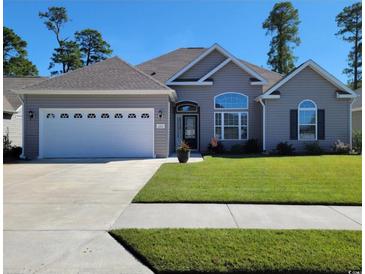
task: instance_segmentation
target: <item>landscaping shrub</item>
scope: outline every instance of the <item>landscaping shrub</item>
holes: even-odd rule
[[[352,139],[353,145],[353,149],[355,153],[361,154],[362,152],[362,134],[360,130],[355,130],[353,133],[353,141]]]
[[[244,147],[245,152],[250,154],[251,153],[260,153],[261,151],[259,143],[257,139],[248,139]]]
[[[333,148],[334,153],[339,154],[348,154],[350,151],[350,146],[339,140],[337,140],[334,144],[332,148]]]
[[[212,155],[216,154],[220,154],[224,152],[224,147],[222,143],[217,140],[217,138],[213,137],[210,142],[208,146],[208,153]]]
[[[22,152],[22,148],[17,146],[12,146],[8,133],[7,134],[3,136],[3,154],[4,160],[13,159],[19,159]]]
[[[295,148],[293,148],[292,144],[288,144],[287,142],[280,142],[276,147],[276,154],[281,155],[290,155],[294,154]]]
[[[315,143],[309,143],[305,144],[305,150],[307,154],[312,155],[321,155],[323,152],[322,148],[320,147],[318,143],[314,142]]]
[[[231,146],[230,152],[233,154],[243,154],[245,151],[244,145],[240,144],[235,144]]]

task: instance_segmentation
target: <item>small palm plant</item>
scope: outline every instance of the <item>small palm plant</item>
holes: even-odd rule
[[[180,145],[177,149],[177,157],[180,163],[186,163],[188,160],[190,156],[190,148],[188,144],[184,141],[182,141]]]

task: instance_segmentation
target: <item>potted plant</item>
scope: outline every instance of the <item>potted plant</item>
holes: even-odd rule
[[[180,145],[177,149],[177,157],[180,163],[186,163],[188,160],[190,156],[190,148],[183,140]]]

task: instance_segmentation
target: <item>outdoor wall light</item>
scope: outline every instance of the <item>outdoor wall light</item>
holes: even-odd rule
[[[163,114],[162,110],[159,110],[158,113],[158,118],[161,119],[163,115]]]
[[[34,118],[34,112],[33,111],[29,111],[28,114],[29,114],[29,118],[32,119]]]

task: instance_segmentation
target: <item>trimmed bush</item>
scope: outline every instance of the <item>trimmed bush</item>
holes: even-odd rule
[[[261,151],[259,143],[257,139],[249,139],[244,146],[245,153],[249,153],[247,154],[254,153],[260,153]]]
[[[210,142],[208,146],[208,153],[212,155],[219,154],[223,153],[224,151],[224,147],[222,143],[217,140],[217,138],[213,137]]]
[[[307,154],[312,155],[321,155],[323,152],[322,148],[320,147],[318,143],[314,142],[315,143],[309,143],[305,144],[305,150]]]
[[[243,154],[245,152],[244,145],[240,144],[235,144],[231,146],[230,153],[235,154]]]
[[[352,143],[354,152],[361,154],[362,152],[362,132],[359,130],[355,130],[354,132],[353,130],[353,134]]]
[[[350,151],[350,146],[339,140],[337,140],[334,144],[332,148],[333,148],[334,153],[339,154],[348,154]]]
[[[276,147],[276,154],[281,155],[293,155],[295,150],[295,148],[293,148],[292,144],[288,144],[287,142],[280,142]]]

